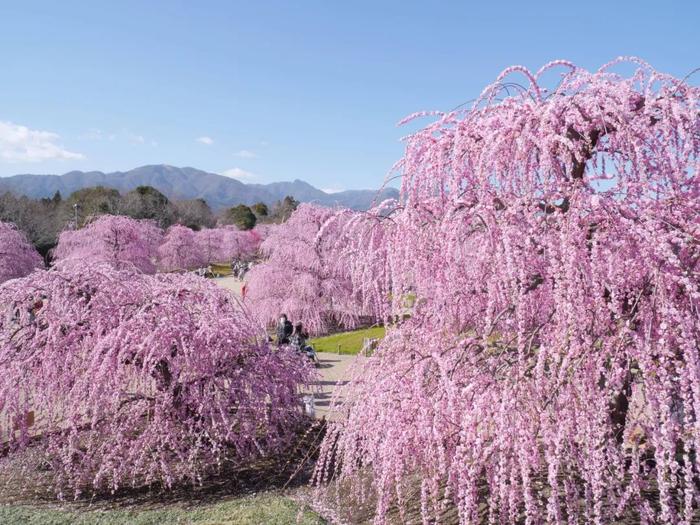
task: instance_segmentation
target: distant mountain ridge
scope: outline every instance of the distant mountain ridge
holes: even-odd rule
[[[127,192],[139,186],[153,186],[171,199],[186,199],[203,198],[215,210],[240,204],[250,205],[261,201],[269,205],[290,195],[301,202],[312,202],[329,206],[341,206],[356,209],[368,209],[373,201],[380,202],[385,199],[399,197],[396,188],[386,188],[379,193],[375,190],[350,190],[333,193],[327,193],[299,179],[289,182],[278,182],[267,184],[247,184],[232,178],[188,167],[181,168],[167,165],[147,165],[124,172],[72,171],[62,175],[37,175],[23,174],[0,178],[0,192],[8,191],[33,198],[51,197],[59,190],[64,197],[77,190],[99,185]]]

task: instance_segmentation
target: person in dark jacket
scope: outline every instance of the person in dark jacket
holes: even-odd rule
[[[294,346],[297,350],[301,351],[305,350],[309,334],[304,331],[302,323],[298,322],[294,327],[294,330],[290,338],[290,344]]]
[[[277,345],[289,344],[293,329],[292,323],[287,318],[286,314],[281,314],[277,327]]]

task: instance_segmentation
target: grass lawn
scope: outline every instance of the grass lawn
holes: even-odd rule
[[[56,508],[50,508],[14,505],[0,505],[0,522],[4,525],[24,524],[31,525],[156,525],[166,524],[253,525],[267,524],[274,525],[290,525],[298,523],[304,525],[321,525],[326,522],[309,510],[300,514],[300,508],[294,501],[279,495],[266,494],[238,498],[215,504],[200,505],[187,508],[171,506],[157,510],[128,509],[122,510],[63,510]]]
[[[354,355],[360,352],[364,339],[369,338],[382,339],[385,334],[385,328],[382,326],[340,333],[314,339],[310,340],[317,352],[325,352],[338,353],[338,345],[340,345],[340,353]]]

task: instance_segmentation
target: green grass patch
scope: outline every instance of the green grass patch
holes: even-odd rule
[[[364,338],[381,339],[385,336],[385,328],[381,326],[335,334],[328,336],[317,338],[310,340],[317,352],[325,352],[338,353],[338,345],[340,345],[340,354],[357,355],[363,347]]]
[[[320,525],[327,523],[314,513],[309,511],[300,511],[300,507],[293,501],[285,497],[267,494],[239,498],[215,504],[200,505],[187,508],[171,507],[155,510],[128,509],[122,510],[72,510],[14,505],[0,505],[0,522],[4,525],[24,524],[31,525],[130,525],[190,524],[213,525],[257,525],[261,524],[284,525],[299,523],[303,525]]]
[[[220,276],[224,277],[232,275],[232,271],[231,264],[221,263],[215,263],[210,265],[212,273],[216,274]]]

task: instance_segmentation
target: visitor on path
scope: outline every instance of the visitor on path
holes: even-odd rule
[[[277,345],[289,344],[293,329],[292,323],[287,318],[286,314],[281,314],[278,324],[277,329]]]
[[[294,326],[294,331],[290,338],[290,345],[301,354],[304,355],[311,360],[315,367],[320,365],[315,350],[312,345],[307,344],[310,335],[304,330],[301,322],[299,322]]]
[[[306,343],[309,337],[308,333],[304,331],[302,323],[298,322],[294,327],[294,330],[290,338],[290,344],[300,351],[304,350],[306,346]]]

